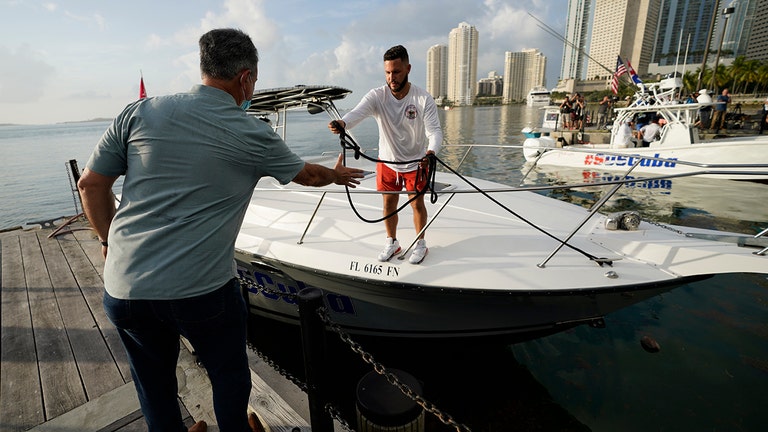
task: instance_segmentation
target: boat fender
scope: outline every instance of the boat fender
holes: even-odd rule
[[[552,148],[556,147],[555,140],[550,136],[539,136],[541,137],[528,138],[524,141],[523,145],[523,149],[524,157],[528,160],[534,159],[541,155],[542,152],[547,148]]]
[[[641,218],[639,213],[635,211],[624,211],[622,212],[616,212],[608,215],[605,221],[605,228],[609,230],[621,230],[632,231],[637,230],[641,221]]]

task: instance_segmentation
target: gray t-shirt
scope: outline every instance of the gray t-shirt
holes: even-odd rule
[[[246,114],[225,91],[197,84],[187,93],[142,99],[127,106],[102,136],[87,164],[90,170],[108,176],[125,175],[119,205],[109,231],[109,248],[104,271],[105,288],[111,296],[121,299],[177,299],[201,295],[219,288],[234,276],[234,243],[256,183],[262,176],[271,176],[283,184],[289,183],[304,166],[304,161],[292,152],[267,123]]]

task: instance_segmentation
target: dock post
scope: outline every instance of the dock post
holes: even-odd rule
[[[386,377],[375,371],[370,371],[358,383],[356,394],[356,405],[358,428],[359,432],[424,432],[424,410],[416,401],[408,397]],[[420,382],[409,373],[396,369],[390,369],[389,372],[418,396],[422,396],[422,387]]]
[[[311,431],[316,432],[333,432],[333,422],[329,413],[325,410],[327,390],[326,381],[326,352],[324,324],[317,312],[323,305],[322,291],[316,288],[305,288],[298,292],[301,333],[310,418]]]

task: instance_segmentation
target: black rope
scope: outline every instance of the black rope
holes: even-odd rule
[[[428,164],[428,177],[425,187],[421,190],[416,189],[416,194],[393,212],[379,219],[373,220],[367,219],[360,214],[353,203],[348,185],[346,187],[348,201],[353,211],[361,220],[370,223],[381,222],[398,213],[414,200],[423,195],[429,190],[431,191],[430,202],[433,204],[439,199],[434,187],[437,162],[449,171],[454,174],[478,192],[497,205],[526,224],[563,245],[582,254],[602,266],[605,260],[597,257],[583,250],[564,241],[528,220],[506,206],[478,187],[469,180],[442,161],[434,154],[427,154]],[[346,133],[345,129],[338,122],[333,121],[335,127],[339,130],[340,142],[343,152],[343,163],[346,167],[346,150],[354,151],[355,160],[359,160],[360,156],[370,161],[378,163],[405,164],[422,161],[421,159],[402,162],[394,161],[386,161],[370,157],[361,151],[360,147],[353,138]]]

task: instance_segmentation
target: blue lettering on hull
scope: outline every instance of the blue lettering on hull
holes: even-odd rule
[[[248,291],[253,294],[260,295],[269,300],[274,301],[281,301],[293,305],[298,304],[294,296],[285,296],[271,292],[272,291],[296,295],[303,289],[309,286],[301,281],[295,281],[296,286],[287,283],[285,279],[280,281],[275,281],[270,275],[260,272],[253,268],[248,268],[238,265],[237,270],[239,276],[252,282],[256,285],[265,287],[268,291],[258,289],[253,287],[249,287]],[[356,315],[353,301],[351,297],[323,290],[322,289],[324,301],[329,310],[337,314]]]
[[[599,153],[592,155],[592,154],[585,156],[584,165],[589,166],[618,166],[616,167],[633,166],[640,158],[639,166],[643,167],[666,168],[672,168],[676,167],[676,162],[677,158],[670,158],[662,160],[654,159],[649,159],[640,155],[610,155]],[[661,159],[658,152],[652,157]]]

